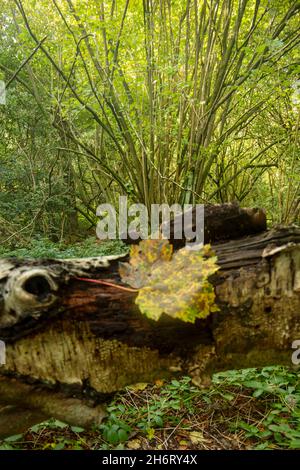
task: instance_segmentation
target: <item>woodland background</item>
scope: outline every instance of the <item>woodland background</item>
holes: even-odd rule
[[[299,221],[299,124],[300,89],[299,74],[299,3],[292,0],[222,0],[218,1],[166,0],[61,1],[1,0],[0,77],[7,85],[7,105],[0,105],[0,199],[1,243],[11,249],[38,244],[64,243],[95,235],[96,207],[103,202],[116,203],[120,194],[128,196],[129,202],[156,203],[238,202],[243,206],[260,206],[266,209],[269,225]]]
[[[299,20],[300,2],[290,0],[0,0],[0,80],[5,81],[7,93],[6,105],[0,105],[0,256],[65,257],[121,253],[125,247],[118,241],[96,244],[96,207],[103,202],[117,203],[119,195],[127,195],[130,202],[142,202],[150,209],[151,203],[220,203],[236,201],[242,206],[261,207],[266,210],[268,225],[299,223],[300,199],[299,119],[300,103]],[[54,420],[40,424],[0,441],[0,449],[240,449],[300,448],[300,377],[297,371],[274,365],[260,369],[235,370],[215,375],[210,389],[198,390],[187,376],[167,383],[139,384],[116,396],[108,408],[108,418],[99,428],[89,431]],[[24,418],[18,414],[17,425]]]

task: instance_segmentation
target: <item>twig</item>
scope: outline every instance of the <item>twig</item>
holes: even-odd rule
[[[75,279],[86,282],[94,283],[102,285],[104,285],[117,288],[118,289],[130,292],[138,292],[138,289],[129,288],[127,287],[121,286],[117,284],[111,283],[107,281],[93,279],[87,278],[75,277]]]
[[[24,67],[31,59],[40,48],[47,38],[47,36],[45,36],[37,45],[28,57],[23,61],[19,67],[14,73],[12,77],[10,78],[6,84],[6,89],[8,89],[8,88],[13,81]]]

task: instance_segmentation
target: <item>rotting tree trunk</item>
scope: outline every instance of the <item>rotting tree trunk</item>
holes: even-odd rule
[[[55,388],[76,396],[103,397],[130,384],[169,376],[177,372],[188,374],[199,382],[212,372],[224,369],[275,364],[291,364],[292,342],[300,338],[300,229],[295,227],[273,229],[262,234],[214,245],[220,269],[212,278],[220,311],[192,325],[163,316],[157,323],[142,316],[134,302],[136,294],[108,286],[101,286],[79,281],[78,276],[90,277],[121,284],[118,272],[118,262],[123,257],[112,257],[69,260],[22,261],[13,259],[0,261],[1,300],[0,307],[0,337],[6,344],[6,364],[0,369],[8,391],[11,376]],[[87,412],[87,422],[91,419]],[[24,395],[21,388],[19,396]]]
[[[205,243],[210,243],[236,239],[248,235],[256,234],[265,231],[267,227],[266,222],[266,215],[264,210],[260,208],[242,208],[236,203],[226,203],[222,204],[204,204],[203,216],[205,221],[204,228],[203,239]],[[176,249],[184,246],[187,240],[186,233],[196,233],[196,217],[202,217],[198,214],[195,206],[187,211],[177,215],[168,223],[164,222],[161,226],[161,231],[170,241]],[[141,240],[136,232],[129,232],[127,235],[123,235],[123,241],[128,244],[137,243]],[[192,235],[190,241],[195,241]]]

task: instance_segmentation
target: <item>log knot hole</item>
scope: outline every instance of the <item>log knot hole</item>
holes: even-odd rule
[[[40,302],[42,302],[48,298],[48,297],[51,293],[51,287],[48,281],[44,276],[40,275],[35,275],[25,280],[23,285],[23,289],[27,292],[37,297]]]
[[[55,292],[59,288],[55,280],[55,273],[48,268],[47,269],[39,267],[31,268],[21,267],[13,270],[9,275],[2,289],[2,294],[4,302],[4,310],[0,320],[0,327],[7,327],[15,324],[24,318],[30,316],[38,318],[43,311],[47,309],[55,302],[56,298]]]

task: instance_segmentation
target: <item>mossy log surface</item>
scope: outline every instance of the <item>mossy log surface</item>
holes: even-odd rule
[[[21,379],[20,397],[27,395],[22,389],[24,382],[46,386],[79,397],[85,396],[102,398],[132,383],[145,382],[179,373],[189,374],[200,383],[212,372],[223,369],[276,364],[291,364],[292,342],[300,338],[300,229],[295,226],[271,230],[260,234],[213,245],[221,269],[212,278],[220,311],[212,314],[206,319],[190,324],[164,316],[157,323],[141,315],[134,301],[136,294],[109,286],[87,283],[76,279],[81,276],[122,284],[118,271],[118,262],[127,257],[112,257],[69,260],[25,260],[9,259],[0,261],[0,339],[6,343],[6,364],[1,367],[0,399],[7,395],[12,379]]]

